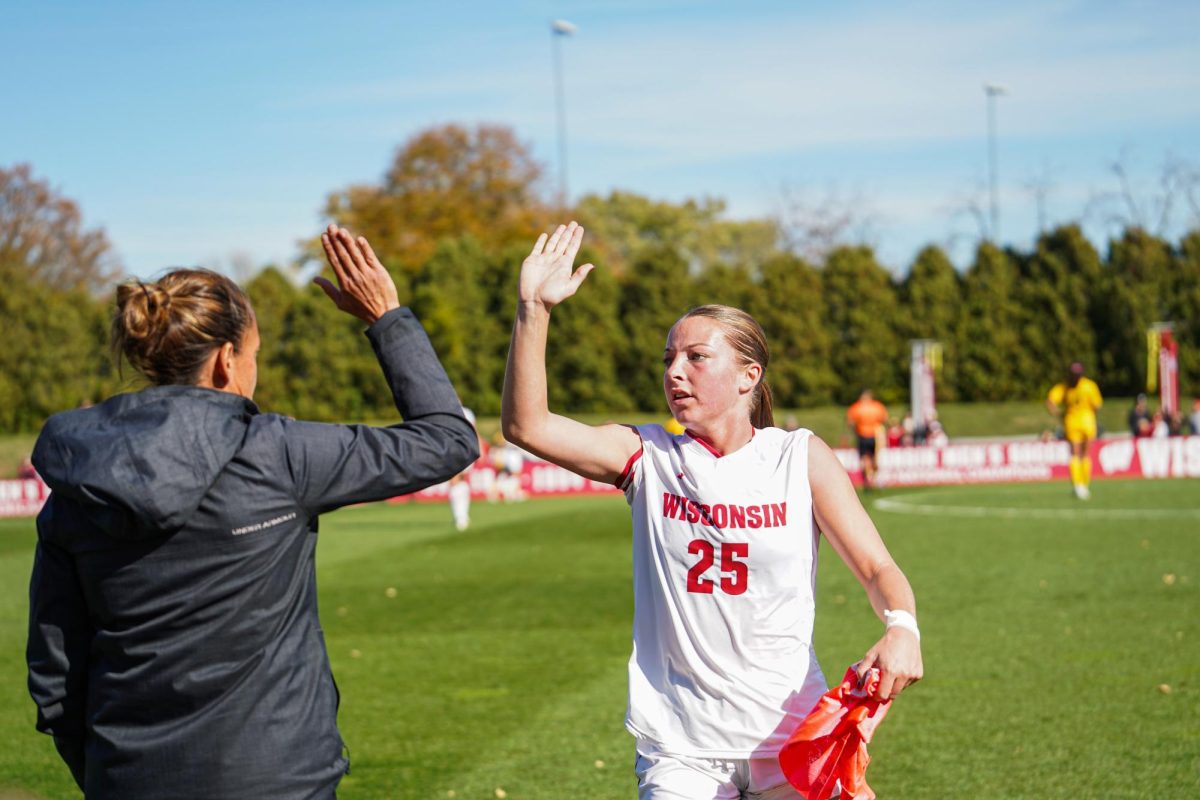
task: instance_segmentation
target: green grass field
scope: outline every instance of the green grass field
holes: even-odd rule
[[[881,798],[1131,798],[1200,797],[1200,481],[1110,481],[1096,484],[1090,504],[1074,502],[1065,483],[922,489],[871,494],[872,516],[917,590],[927,678],[898,701],[876,736],[868,778]],[[339,724],[351,750],[352,773],[340,787],[343,798],[496,798],[500,788],[512,799],[634,798],[633,743],[622,727],[631,609],[628,513],[620,497],[534,501],[514,506],[475,504],[471,531],[454,533],[446,506],[378,505],[344,510],[323,519],[318,564],[323,624],[343,701]],[[0,521],[0,785],[0,798],[78,797],[48,738],[36,733],[24,682],[26,591],[34,538],[32,521]],[[823,668],[835,680],[881,631],[863,593],[831,551],[822,549],[816,645]]]

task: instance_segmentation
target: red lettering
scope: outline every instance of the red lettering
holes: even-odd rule
[[[723,528],[727,527],[729,521],[728,514],[728,507],[724,504],[717,504],[712,507],[713,524],[718,528]]]
[[[663,516],[669,518],[674,518],[681,515],[681,498],[672,494],[664,492],[663,497]]]
[[[772,516],[771,526],[786,526],[786,502],[778,504],[770,504],[770,508]]]
[[[749,528],[756,529],[762,527],[763,520],[761,511],[759,506],[751,506],[746,509],[747,524]]]
[[[730,513],[729,520],[729,528],[746,528],[746,515],[744,507],[733,505],[728,508]]]
[[[712,525],[711,508],[708,504],[701,504],[700,507],[701,518],[704,523]]]
[[[700,559],[687,571],[687,592],[696,593],[713,594],[715,583],[712,579],[706,579],[701,576],[714,562],[714,547],[709,541],[697,539],[689,543],[688,548],[689,554],[700,555]]]
[[[721,587],[724,592],[731,595],[740,595],[748,589],[748,567],[746,563],[736,560],[737,557],[748,558],[748,543],[726,542],[721,546]],[[724,573],[732,573],[732,577],[726,577]]]
[[[699,521],[700,517],[700,507],[695,502],[690,499],[686,499],[687,509],[687,517],[686,521],[692,523]]]

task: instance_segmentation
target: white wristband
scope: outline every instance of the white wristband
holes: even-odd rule
[[[894,627],[900,627],[910,631],[920,640],[920,632],[915,618],[910,612],[902,610],[891,610],[885,609],[884,614],[885,626],[885,630]]]

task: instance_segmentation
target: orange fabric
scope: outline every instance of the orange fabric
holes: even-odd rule
[[[841,684],[827,692],[786,742],[779,754],[780,765],[788,782],[809,800],[828,800],[840,781],[843,800],[875,800],[876,796],[865,781],[865,772],[870,759],[867,750],[867,744],[890,707],[891,699],[882,702],[869,697],[877,689],[880,679],[879,669],[871,669],[861,689],[853,667],[847,670]]]
[[[887,417],[886,407],[877,400],[859,400],[850,406],[847,412],[847,421],[854,426],[857,435],[866,438],[875,437],[878,429],[886,423]]]

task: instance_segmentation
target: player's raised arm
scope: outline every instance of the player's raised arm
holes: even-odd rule
[[[552,308],[575,293],[594,266],[588,263],[573,271],[574,260],[582,242],[583,228],[572,222],[565,226],[560,225],[551,235],[541,234],[521,268],[518,291],[518,305],[508,359],[503,390],[502,427],[505,438],[530,452],[588,478],[609,482],[615,482],[631,457],[641,446],[639,438],[631,429],[618,425],[591,426],[548,411],[545,356],[548,327]]]
[[[828,446],[814,436],[809,446],[809,478],[812,491],[814,518],[824,535],[864,588],[876,613],[886,623],[885,633],[866,653],[857,667],[860,680],[872,666],[880,669],[879,697],[886,700],[923,676],[923,665],[915,614],[915,599],[910,584],[889,553],[874,524],[858,499],[844,469]]]

